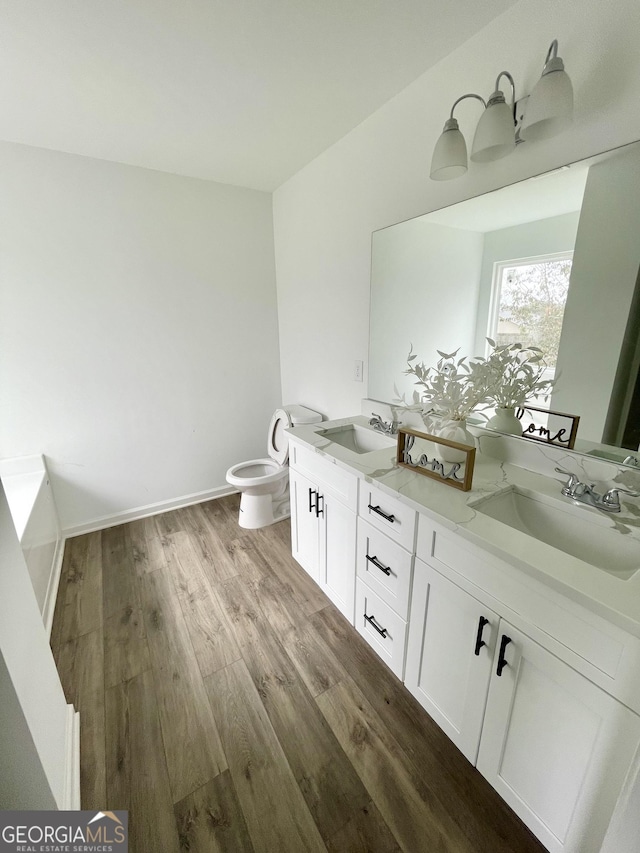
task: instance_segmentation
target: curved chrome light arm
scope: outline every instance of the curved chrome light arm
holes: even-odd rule
[[[462,101],[467,98],[473,98],[478,100],[482,102],[483,106],[486,108],[487,105],[484,99],[480,96],[474,93],[467,93],[456,100],[451,108],[450,117],[451,120],[454,116],[453,115],[455,107]]]
[[[558,50],[558,40],[553,40],[546,55],[545,63],[542,74],[542,77],[555,71],[564,71],[564,64],[561,58],[557,56]]]
[[[512,107],[515,107],[515,85],[514,80],[511,74],[507,71],[501,71],[496,80],[495,89],[495,93],[498,93],[500,90],[500,80],[502,77],[506,77],[511,85],[512,93],[512,98],[511,103]],[[489,102],[491,104],[491,98]]]
[[[555,59],[557,56],[558,47],[558,43],[557,39],[554,39],[549,47],[547,55],[545,61],[545,65],[553,58]]]

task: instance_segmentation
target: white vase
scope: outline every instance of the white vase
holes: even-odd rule
[[[487,421],[487,427],[499,432],[509,434],[520,436],[523,434],[522,426],[520,420],[515,416],[515,408],[497,407],[494,415]]]
[[[475,440],[472,434],[467,430],[466,420],[457,420],[443,421],[439,426],[436,434],[440,437],[448,440],[475,447]],[[437,445],[438,454],[444,462],[464,462],[466,459],[466,452],[443,445]]]

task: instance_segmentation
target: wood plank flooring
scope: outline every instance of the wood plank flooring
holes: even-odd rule
[[[237,526],[238,496],[233,496],[67,540],[51,642],[66,696],[81,713],[81,794],[84,809],[129,809],[131,853],[314,853],[545,853],[537,841],[454,746],[291,557],[288,521],[254,532]]]

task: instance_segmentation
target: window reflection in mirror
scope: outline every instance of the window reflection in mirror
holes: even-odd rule
[[[551,255],[543,255],[533,258],[523,258],[494,263],[490,311],[487,336],[501,346],[520,343],[525,347],[537,347],[545,353],[546,370],[543,379],[554,380],[562,327],[569,286],[573,251]],[[491,347],[487,344],[484,355],[489,355]]]

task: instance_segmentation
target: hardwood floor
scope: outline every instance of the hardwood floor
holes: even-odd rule
[[[51,643],[67,698],[81,713],[81,806],[86,809],[129,809],[131,853],[243,853],[303,853],[326,850],[338,853],[539,853],[545,851],[290,556],[289,521],[253,532],[237,526],[238,495],[67,540]]]

